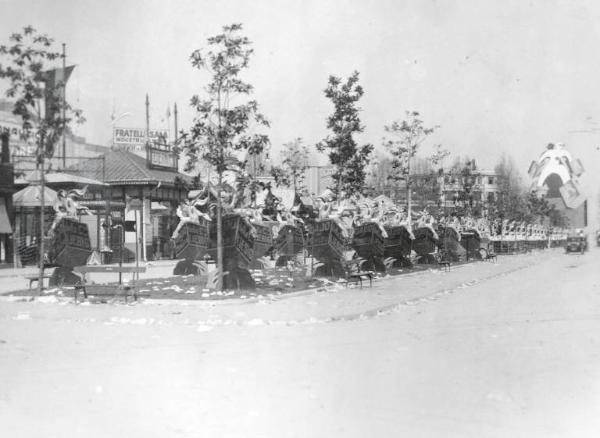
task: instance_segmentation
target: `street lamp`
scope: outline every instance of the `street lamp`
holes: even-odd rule
[[[121,119],[131,115],[133,114],[129,112],[124,112],[117,117],[111,116],[111,126],[115,127],[114,126],[118,120],[119,121]]]

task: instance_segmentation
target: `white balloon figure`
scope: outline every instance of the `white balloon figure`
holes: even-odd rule
[[[54,204],[53,207],[55,211],[55,216],[52,224],[48,232],[49,237],[53,237],[56,228],[63,218],[77,218],[79,212],[86,214],[90,214],[88,207],[83,207],[79,205],[78,199],[83,197],[87,190],[87,185],[81,190],[73,189],[68,191],[66,190],[59,190],[57,194],[57,199]]]

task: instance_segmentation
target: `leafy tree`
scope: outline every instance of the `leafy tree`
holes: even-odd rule
[[[344,194],[349,195],[363,192],[365,184],[366,169],[373,146],[369,144],[359,146],[353,136],[362,132],[364,128],[360,121],[357,103],[364,94],[364,89],[358,84],[359,74],[356,70],[344,83],[340,77],[330,76],[327,87],[324,91],[326,97],[331,100],[334,106],[334,112],[327,118],[327,126],[333,133],[317,145],[317,149],[321,152],[328,150],[329,159],[334,168],[332,176],[335,185],[331,188],[337,196]]]
[[[62,99],[62,93],[66,83],[62,81],[48,81],[49,70],[57,66],[48,65],[62,58],[62,54],[54,48],[54,40],[45,34],[40,33],[31,26],[25,26],[21,32],[12,34],[9,39],[10,45],[0,45],[0,57],[8,61],[0,63],[0,78],[8,80],[9,84],[5,94],[8,99],[14,101],[14,114],[21,118],[24,135],[35,138],[37,142],[36,158],[38,163],[53,156],[55,146],[63,134],[69,129],[69,125],[73,121],[81,123],[85,121],[81,110],[74,108]]]
[[[281,166],[272,169],[272,174],[278,185],[291,186],[295,192],[304,188],[303,181],[304,183],[305,172],[308,167],[309,151],[307,146],[303,142],[302,138],[297,138],[292,141],[284,144],[281,152],[282,162]]]
[[[59,140],[68,130],[71,122],[84,123],[84,119],[81,111],[70,106],[64,99],[65,80],[57,81],[53,69],[57,66],[52,64],[63,56],[54,47],[54,40],[45,34],[40,33],[31,26],[25,26],[21,32],[13,33],[9,38],[9,45],[0,45],[0,77],[8,82],[8,87],[5,92],[6,97],[14,103],[13,113],[21,119],[24,139],[34,139],[36,143],[36,163],[41,169],[41,183],[44,184],[44,160],[53,156],[55,148]],[[39,293],[41,294],[44,265],[44,208],[40,208],[39,272]],[[43,189],[41,201],[44,206]]]
[[[436,167],[440,167],[440,170],[442,170],[442,164],[444,160],[450,155],[450,151],[442,147],[443,146],[439,144],[435,145],[434,152],[428,159],[432,166]]]
[[[498,193],[498,197],[491,207],[495,216],[511,220],[523,220],[527,212],[527,208],[524,197],[525,190],[521,176],[513,159],[509,155],[503,154],[495,167],[495,172],[497,176]]]
[[[551,226],[560,227],[569,227],[569,220],[565,214],[555,208],[554,208],[550,211],[549,215],[549,219],[550,223]]]
[[[530,191],[527,195],[526,199],[527,213],[526,220],[531,223],[543,223],[549,220],[553,216],[553,212],[555,209],[554,205],[551,205],[544,197],[539,195],[536,191]]]
[[[269,121],[258,111],[258,103],[254,100],[243,100],[252,93],[254,87],[240,78],[240,73],[248,67],[252,52],[250,39],[240,34],[242,27],[241,23],[224,26],[222,33],[207,39],[208,50],[195,50],[190,57],[192,66],[200,70],[207,70],[212,77],[206,87],[206,96],[202,98],[195,94],[191,99],[191,106],[196,110],[196,115],[188,132],[183,132],[179,140],[179,148],[184,151],[188,159],[186,167],[190,170],[201,161],[208,162],[217,174],[217,248],[218,282],[222,286],[223,262],[222,201],[222,193],[225,171],[240,168],[240,162],[231,159],[237,152],[246,151],[250,154],[259,154],[269,143],[268,135],[250,132],[252,127],[269,127]]]
[[[397,182],[404,181],[406,185],[407,195],[407,208],[409,224],[411,219],[411,160],[416,156],[421,144],[425,141],[427,137],[433,133],[436,127],[430,128],[425,127],[423,121],[419,118],[420,114],[416,111],[406,111],[406,120],[400,121],[395,121],[390,125],[384,127],[386,131],[391,138],[384,138],[383,143],[384,145],[392,155],[394,172],[391,176],[391,179]]]
[[[270,171],[270,175],[274,178],[276,186],[280,186],[291,187],[292,183],[290,176],[283,168],[282,166],[272,165]]]
[[[266,147],[261,153],[248,154],[246,158],[246,162],[244,167],[250,177],[254,179],[267,174],[268,164],[270,160],[269,153]]]
[[[458,185],[458,196],[455,200],[455,204],[458,204],[461,208],[461,214],[473,214],[473,207],[477,207],[476,197],[474,195],[474,190],[476,185],[477,171],[477,165],[475,159],[471,159],[468,157],[461,158],[457,157],[454,162],[450,170],[450,173],[453,183]]]

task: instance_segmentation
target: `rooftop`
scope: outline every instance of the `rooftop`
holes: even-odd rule
[[[190,182],[191,178],[187,175],[177,172],[153,168],[149,168],[145,158],[123,150],[114,149],[102,155],[103,160],[97,159],[83,159],[78,163],[67,168],[63,172],[83,176],[105,182],[112,185],[151,185],[161,183],[167,186],[174,186],[177,177],[186,182]]]

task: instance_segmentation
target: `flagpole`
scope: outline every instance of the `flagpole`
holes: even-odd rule
[[[38,243],[39,253],[38,291],[38,295],[41,296],[44,288],[43,286],[44,272],[44,259],[45,247],[44,243],[45,203],[45,178],[44,171],[45,173],[44,138],[44,132],[40,133],[39,144],[38,154],[40,169],[40,239]]]
[[[66,102],[66,44],[62,43],[63,60],[62,61],[63,75],[62,98],[62,114],[61,114],[63,126],[62,138],[63,160],[63,168],[66,168],[66,131],[65,127],[66,121],[65,123],[66,114],[65,108]]]
[[[142,203],[142,207],[140,213],[140,220],[139,224],[140,232],[139,239],[138,236],[138,228],[137,226],[138,210],[136,210],[136,254],[136,267],[139,263],[139,256],[137,252],[137,244],[140,243],[141,251],[144,262],[147,262],[146,255],[146,247],[145,212],[145,197],[142,191],[142,195],[141,199]],[[149,137],[150,129],[149,98],[148,93],[146,95],[146,134],[147,138],[146,143],[146,156],[147,160],[149,159],[150,135]],[[139,281],[139,273],[137,273],[137,278]]]
[[[178,132],[177,134],[178,125],[177,127],[178,121],[178,114],[177,105],[178,104],[174,103],[174,131],[175,129],[174,138],[176,143],[178,139]]]
[[[149,118],[150,120],[149,111],[149,97],[147,93],[146,95],[146,100],[145,104],[146,110],[146,144],[148,145],[150,141],[149,138],[149,129],[150,131],[149,124]]]

